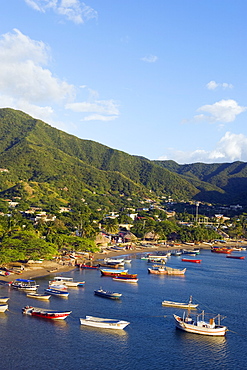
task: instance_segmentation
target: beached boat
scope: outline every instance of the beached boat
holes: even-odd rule
[[[52,295],[45,294],[35,293],[29,292],[31,293],[27,293],[26,295],[28,298],[32,298],[42,300],[49,300],[51,296]]]
[[[19,290],[32,291],[36,291],[38,287],[39,287],[34,280],[21,279],[17,279],[11,283],[11,287],[15,288]]]
[[[188,262],[197,263],[201,263],[201,259],[192,259],[182,258],[184,259],[180,259],[184,262]]]
[[[46,309],[29,306],[25,306],[22,310],[23,315],[24,314],[42,318],[56,320],[61,320],[65,319],[69,316],[72,311],[62,311]]]
[[[239,256],[227,255],[226,258],[239,259],[243,259],[241,260],[245,259],[245,256]]]
[[[67,298],[69,296],[69,292],[68,292],[64,290],[60,290],[49,288],[48,288],[44,290],[46,294],[53,295],[58,297]]]
[[[204,314],[204,310],[201,314],[197,315],[195,319],[192,318],[184,313],[183,317],[173,314],[177,328],[187,332],[204,335],[215,336],[223,336],[226,334],[227,328],[228,327],[220,325],[220,315],[215,316],[217,317],[212,318],[208,321],[205,321]],[[214,323],[216,318],[218,318],[218,324]]]
[[[169,301],[166,300],[162,301],[162,305],[164,306],[171,307],[181,308],[185,309],[183,308],[193,309],[197,309],[198,305],[199,304],[193,304],[192,302],[192,298],[191,296],[188,303],[181,303],[177,302]]]
[[[113,277],[113,280],[116,281],[123,282],[132,283],[136,283],[138,282],[138,278],[134,277],[124,276],[125,275],[121,275],[119,276]]]
[[[5,312],[8,308],[8,304],[0,304],[0,311],[1,313]]]
[[[1,296],[0,297],[0,304],[5,303],[7,303],[9,299],[9,297]]]
[[[128,273],[128,269],[122,270],[106,269],[100,269],[100,271],[103,277],[104,276],[108,276],[112,277],[119,276],[121,274],[126,274]]]
[[[67,287],[77,287],[84,286],[85,282],[85,281],[80,282],[76,282],[70,277],[63,277],[59,276],[61,277],[54,277],[53,281],[49,282],[51,285],[54,284],[63,284]]]
[[[98,265],[96,266],[84,264],[80,263],[81,264],[77,264],[76,266],[83,269],[97,269],[100,267]]]
[[[115,329],[119,330],[120,329],[124,329],[127,325],[131,324],[129,322],[121,320],[113,319],[100,318],[91,316],[86,316],[86,318],[84,319],[80,318],[80,324],[82,325],[100,328],[109,329]]]
[[[118,293],[105,290],[101,288],[100,289],[94,290],[94,294],[101,297],[112,299],[121,299],[119,298],[123,295],[120,293]]]

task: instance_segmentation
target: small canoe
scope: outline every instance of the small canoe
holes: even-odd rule
[[[49,300],[51,296],[51,295],[46,294],[32,293],[28,293],[25,295],[29,298],[32,298],[42,300]]]
[[[199,259],[192,259],[182,258],[184,259],[180,259],[184,262],[188,262],[197,263],[201,263],[201,260]]]

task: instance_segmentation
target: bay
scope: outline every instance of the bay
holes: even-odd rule
[[[212,253],[208,250],[202,250],[200,256],[201,264],[181,262],[181,257],[170,257],[166,265],[178,268],[187,268],[185,276],[164,276],[148,274],[147,269],[150,265],[145,261],[140,259],[140,254],[130,256],[132,261],[128,268],[131,273],[138,273],[139,280],[137,284],[117,282],[108,277],[102,277],[99,270],[84,270],[76,269],[62,275],[86,282],[84,287],[69,289],[70,294],[68,299],[52,297],[49,302],[38,301],[26,297],[25,293],[4,286],[0,286],[0,295],[10,296],[8,312],[0,314],[0,361],[2,369],[12,369],[25,370],[34,369],[41,370],[50,368],[57,369],[99,369],[103,370],[114,369],[118,370],[131,369],[203,369],[245,369],[247,361],[246,284],[247,279],[246,268],[246,260],[237,260],[226,258],[226,255]],[[182,332],[175,328],[173,313],[182,313],[183,310],[162,306],[162,300],[171,300],[181,302],[188,301],[190,294],[200,308],[215,314],[219,313],[226,317],[222,323],[229,329],[225,337],[215,338]],[[72,314],[64,321],[54,322],[23,315],[21,311],[25,305],[30,305],[62,310],[72,310]],[[78,319],[87,315],[126,320],[131,324],[124,330],[108,330],[82,327]],[[93,291],[100,287],[123,294],[122,299],[114,301],[95,296]],[[39,285],[39,292],[43,292],[52,276],[35,279]],[[246,255],[246,252],[235,252],[236,255]]]

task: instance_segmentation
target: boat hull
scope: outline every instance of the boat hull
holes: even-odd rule
[[[106,291],[99,289],[100,290],[95,290],[94,293],[96,295],[104,298],[115,299],[120,299],[122,295],[121,293],[118,293]]]
[[[8,308],[8,304],[0,304],[0,312],[5,312]]]
[[[136,283],[138,282],[138,278],[126,278],[119,276],[115,277],[112,279],[115,281],[130,283]]]
[[[198,306],[198,304],[181,303],[177,302],[168,301],[164,301],[163,300],[162,305],[168,307],[173,307],[185,309],[191,309],[196,310]]]
[[[199,263],[201,263],[201,260],[199,259],[192,259],[182,258],[181,260],[184,262]]]
[[[80,318],[80,323],[81,325],[93,327],[107,329],[112,329],[123,330],[126,326],[130,324],[129,322],[121,320],[109,319],[96,318],[91,316],[86,316],[86,319],[84,319]]]
[[[1,304],[4,303],[8,302],[9,298],[10,297],[0,297],[0,302]]]
[[[63,298],[67,298],[69,294],[69,292],[56,290],[57,289],[53,289],[47,288],[49,289],[45,289],[45,293],[49,293],[47,294],[52,295]]]
[[[179,329],[186,332],[203,335],[212,336],[225,336],[227,329],[225,326],[217,325],[216,324],[214,328],[206,325],[206,323],[205,322],[205,326],[200,326],[193,324],[188,323],[186,322],[180,317],[176,315],[173,315],[175,320],[176,326]]]
[[[31,293],[27,293],[27,295],[25,295],[29,298],[32,298],[42,300],[49,300],[51,296],[52,295],[45,294]]]
[[[53,320],[63,320],[67,318],[70,314],[73,311],[67,311],[63,312],[59,311],[50,311],[44,310],[40,308],[36,308],[28,306],[27,306],[23,308],[22,313],[28,315],[36,317],[48,319]]]

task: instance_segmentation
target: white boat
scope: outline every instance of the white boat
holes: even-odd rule
[[[0,299],[0,304],[3,303],[7,303],[9,299],[9,297],[1,296]]]
[[[39,287],[34,280],[21,279],[17,279],[11,283],[11,287],[15,288],[19,290],[30,291],[36,291],[38,287]]]
[[[26,295],[28,298],[32,298],[42,300],[49,300],[51,296],[52,295],[45,294],[35,293],[29,292],[31,293],[27,293]]]
[[[68,287],[74,287],[83,286],[85,283],[85,281],[81,282],[76,282],[70,277],[64,277],[58,276],[60,277],[54,277],[53,281],[50,281],[49,283],[50,285],[57,284],[62,284]]]
[[[56,297],[68,298],[69,294],[69,292],[65,290],[61,290],[49,288],[48,288],[44,290],[46,294],[51,295],[58,296]]]
[[[199,304],[193,304],[192,302],[192,298],[191,296],[188,303],[181,303],[177,302],[169,301],[166,300],[162,301],[162,305],[165,306],[169,307],[184,308],[193,309],[197,309],[198,305]]]
[[[124,329],[127,325],[131,324],[129,322],[121,320],[113,319],[100,318],[91,316],[86,316],[86,318],[84,319],[80,318],[80,324],[82,325],[100,328],[111,329]]]
[[[8,304],[0,304],[0,312],[5,312],[8,308]]]
[[[184,313],[183,317],[181,317],[177,315],[173,314],[176,324],[177,328],[187,332],[204,335],[213,336],[223,336],[226,334],[227,328],[228,327],[220,325],[220,315],[215,316],[217,317],[212,318],[208,321],[205,321],[204,315],[204,311],[202,311],[202,313],[198,315],[196,315],[196,319],[195,320],[188,315]],[[214,323],[216,318],[218,318],[218,324]]]

